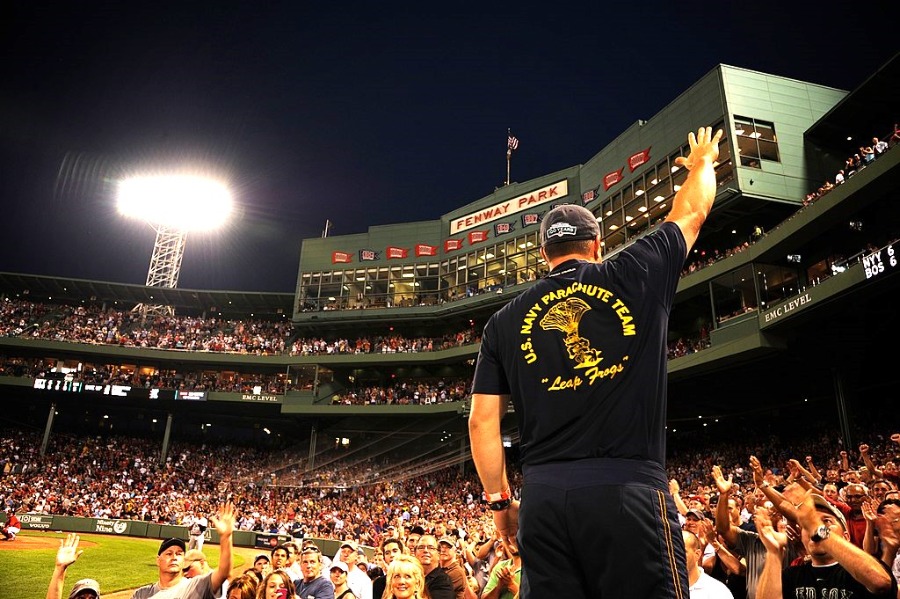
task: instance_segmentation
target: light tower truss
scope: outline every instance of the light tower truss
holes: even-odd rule
[[[146,283],[147,287],[159,287],[173,289],[177,287],[185,247],[186,235],[183,231],[165,226],[158,225],[154,227],[157,234],[150,262]],[[174,308],[168,305],[148,304],[140,303],[133,310],[145,316],[150,315],[174,315]]]

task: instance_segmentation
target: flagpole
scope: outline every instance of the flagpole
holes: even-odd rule
[[[510,169],[512,150],[511,144],[509,142],[511,135],[511,130],[512,129],[508,128],[508,147],[506,155],[507,163],[507,174],[505,184],[507,187],[510,183]]]

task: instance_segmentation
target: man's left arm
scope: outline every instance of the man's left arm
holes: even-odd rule
[[[210,580],[211,584],[211,591],[213,595],[218,595],[223,583],[228,580],[232,569],[232,536],[235,526],[234,503],[228,502],[220,506],[213,523],[219,535],[220,556],[217,568],[212,572]]]
[[[681,230],[689,252],[699,235],[700,229],[712,208],[717,186],[714,164],[719,155],[718,145],[723,135],[721,129],[713,135],[711,127],[701,127],[696,134],[689,133],[688,140],[690,151],[688,157],[678,157],[675,161],[677,165],[688,169],[688,175],[673,200],[672,207],[666,218],[666,222],[674,222]]]

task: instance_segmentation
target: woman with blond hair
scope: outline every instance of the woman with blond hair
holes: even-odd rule
[[[425,586],[425,575],[421,564],[414,556],[400,554],[394,557],[389,566],[386,576],[386,587],[381,599],[430,599]]]

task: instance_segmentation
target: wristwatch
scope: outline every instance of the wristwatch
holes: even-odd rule
[[[507,509],[512,503],[512,499],[508,497],[508,498],[497,501],[493,501],[488,504],[490,510],[495,511],[502,511]]]
[[[818,527],[815,530],[810,536],[810,540],[816,542],[820,542],[826,539],[830,536],[831,532],[830,528],[827,525],[823,524]]]

